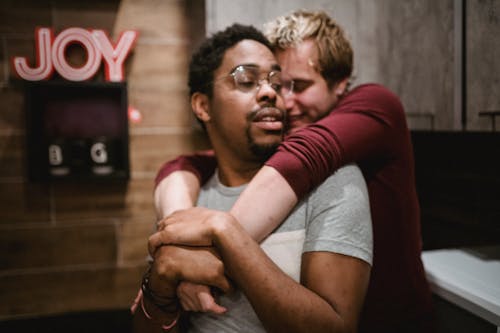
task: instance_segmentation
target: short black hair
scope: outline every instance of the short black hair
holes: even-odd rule
[[[250,25],[233,24],[225,29],[214,34],[203,42],[199,48],[192,56],[189,67],[189,76],[188,83],[191,95],[196,92],[200,92],[212,97],[212,83],[214,79],[214,73],[220,66],[226,51],[238,43],[243,40],[253,40],[261,43],[273,51],[271,44],[261,31]]]

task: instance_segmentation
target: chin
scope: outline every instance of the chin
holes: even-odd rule
[[[253,154],[261,161],[264,162],[275,153],[276,150],[281,142],[281,140],[280,140],[276,142],[262,143],[254,143],[250,145],[250,149]]]
[[[271,140],[254,141],[252,145],[256,146],[257,147],[261,147],[264,149],[268,149],[268,147],[275,147],[279,146],[282,141],[281,136],[279,139]]]

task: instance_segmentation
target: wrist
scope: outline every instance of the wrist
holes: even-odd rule
[[[175,250],[173,255],[170,253],[177,247],[168,245],[164,245],[159,247],[155,254],[155,257],[145,276],[148,280],[148,286],[158,295],[166,297],[175,297],[177,287],[180,281],[180,276],[179,276],[177,259],[175,257]]]
[[[144,298],[161,310],[165,312],[176,312],[179,308],[179,303],[176,294],[176,286],[172,285],[171,287],[169,283],[160,281],[155,285],[152,282],[153,278],[151,272],[151,268],[149,268],[143,277],[141,285],[141,290]],[[157,287],[159,282],[161,284],[161,288]]]
[[[180,308],[173,308],[168,311],[166,311],[158,306],[157,304],[148,297],[143,294],[141,301],[141,306],[147,317],[155,318],[161,321],[165,321],[172,320],[179,314]]]
[[[216,220],[215,218],[212,225],[213,245],[219,249],[223,244],[226,238],[231,237],[230,235],[235,232],[235,228],[239,226],[238,221],[234,217],[234,216],[229,213],[225,212],[218,212]]]
[[[154,303],[150,299],[146,298],[143,294],[140,294],[140,307],[144,316],[154,324],[159,326],[163,332],[169,331],[177,325],[181,315],[181,311],[179,307],[175,312],[167,312],[161,309]]]

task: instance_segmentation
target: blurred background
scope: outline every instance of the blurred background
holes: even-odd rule
[[[196,126],[190,111],[186,76],[191,52],[205,36],[235,22],[252,24],[259,28],[273,18],[299,8],[325,10],[344,27],[353,45],[355,57],[354,86],[365,82],[377,82],[385,85],[401,97],[414,139],[419,193],[422,205],[424,250],[457,246],[500,244],[499,171],[500,141],[496,134],[495,118],[500,110],[500,0],[252,0],[89,0],[83,1],[45,0],[1,0],[0,5],[0,299],[0,327],[6,331],[56,331],[72,323],[72,330],[87,331],[96,324],[110,332],[127,330],[129,320],[127,309],[137,292],[141,276],[146,266],[146,241],[156,219],[153,207],[152,193],[155,174],[162,163],[180,154],[208,148],[205,136]],[[26,82],[15,76],[10,61],[13,56],[26,56],[31,66],[36,66],[35,27],[51,27],[55,35],[70,27],[106,30],[114,42],[124,30],[137,30],[140,35],[124,66],[129,109],[139,116],[129,120],[126,147],[129,157],[128,176],[121,180],[97,180],[31,181],[27,176],[28,165],[27,150],[30,123],[27,117]],[[66,56],[76,66],[85,60],[85,50],[79,46],[66,49]],[[102,67],[92,79],[96,84],[105,82]],[[51,80],[62,80],[56,72]]]

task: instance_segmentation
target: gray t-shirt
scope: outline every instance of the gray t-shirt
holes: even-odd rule
[[[301,256],[303,252],[324,251],[338,253],[358,258],[371,264],[373,237],[367,188],[363,177],[358,167],[354,165],[349,165],[340,169],[297,205],[288,218],[260,245],[269,257],[286,273],[297,281],[299,280]],[[230,295],[221,295],[217,301],[229,310],[223,315],[217,315],[205,313],[191,313],[190,324],[189,332],[266,332],[248,300],[241,292],[237,291]],[[216,173],[201,190],[197,205],[213,209],[229,210],[245,186],[235,187],[226,187],[220,183]]]

